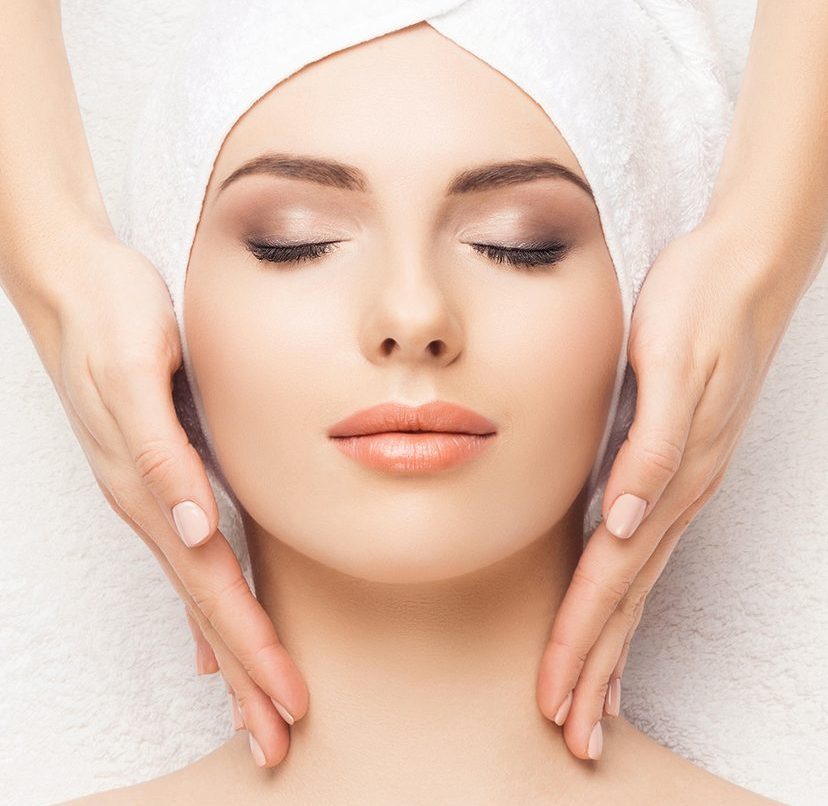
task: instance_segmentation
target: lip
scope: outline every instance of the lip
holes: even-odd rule
[[[327,433],[332,437],[343,437],[358,436],[388,432],[425,432],[460,433],[482,435],[493,433],[497,431],[495,424],[483,416],[465,407],[439,400],[435,400],[417,407],[391,402],[360,410],[333,425]]]
[[[483,416],[467,408],[439,400],[414,407],[397,403],[386,403],[358,411],[331,427],[327,433],[342,452],[369,467],[394,472],[423,472],[446,469],[459,465],[480,454],[495,438],[497,431],[496,425]]]

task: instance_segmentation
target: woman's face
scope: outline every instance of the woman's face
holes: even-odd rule
[[[606,420],[623,331],[620,295],[594,202],[586,189],[554,172],[538,172],[530,182],[517,170],[469,172],[514,160],[558,162],[586,183],[578,162],[544,111],[510,80],[423,22],[326,57],[280,83],[238,120],[217,157],[191,253],[185,290],[186,335],[219,463],[246,513],[259,527],[305,555],[342,572],[378,582],[432,581],[471,572],[514,554],[551,529],[573,506],[593,464]],[[390,401],[416,406],[434,400],[448,401],[481,413],[497,427],[481,452],[462,464],[427,472],[399,472],[367,467],[339,449],[328,433],[332,425],[358,410]],[[302,178],[296,162],[281,163],[293,176],[250,170],[219,188],[241,165],[264,154],[306,156],[352,166],[345,178],[320,165]],[[270,263],[253,244],[334,242],[313,259]],[[514,265],[502,254],[473,245],[541,249],[538,265]]]

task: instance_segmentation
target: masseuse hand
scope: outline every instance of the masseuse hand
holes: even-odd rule
[[[612,466],[602,501],[602,523],[590,536],[552,626],[537,678],[537,700],[543,714],[561,724],[568,748],[581,759],[601,756],[601,714],[619,714],[620,680],[645,601],[684,530],[720,486],[735,445],[749,417],[773,357],[799,301],[819,271],[828,252],[828,96],[828,5],[818,2],[781,3],[759,0],[731,129],[705,217],[697,227],[666,246],[649,269],[632,316],[628,353],[638,386],[634,420]]]
[[[175,416],[170,379],[182,361],[177,325],[167,288],[156,268],[142,255],[120,243],[113,232],[96,177],[63,40],[60,1],[3,0],[0,16],[0,251],[0,284],[22,319],[49,374],[103,494],[116,513],[144,540],[184,601],[203,673],[220,669],[239,701],[254,755],[271,767],[285,757],[290,733],[269,697],[277,698],[297,720],[307,711],[308,693],[303,678],[280,643],[270,619],[250,591],[232,549],[217,527],[217,509],[202,462]]]
[[[248,587],[231,546],[217,528],[217,508],[202,461],[176,417],[171,392],[171,377],[181,364],[180,338],[168,290],[156,268],[142,255],[105,232],[86,233],[79,227],[75,234],[49,238],[48,255],[26,250],[15,259],[27,261],[29,275],[43,278],[50,274],[41,261],[60,259],[62,282],[54,276],[48,288],[19,290],[14,300],[56,389],[101,490],[113,510],[146,542],[183,600],[198,649],[200,672],[216,672],[218,659],[224,679],[234,691],[246,725],[273,766],[286,754],[290,735],[270,696],[282,703],[296,720],[305,714],[309,699],[303,678],[277,637],[273,624]]]
[[[540,666],[537,699],[545,716],[564,726],[563,735],[573,753],[583,759],[600,755],[600,739],[589,740],[602,714],[619,715],[620,680],[645,601],[687,526],[720,486],[733,450],[744,428],[795,307],[815,272],[798,270],[795,262],[803,257],[789,249],[784,255],[764,246],[758,238],[745,238],[745,226],[710,219],[666,246],[652,264],[633,313],[628,351],[638,386],[635,419],[611,469],[603,499],[602,522],[588,540],[556,618]]]

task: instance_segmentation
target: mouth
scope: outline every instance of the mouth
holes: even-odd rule
[[[389,402],[358,411],[331,427],[327,433],[332,437],[351,437],[390,432],[403,433],[424,433],[428,432],[451,433],[461,433],[473,435],[483,435],[495,433],[497,429],[493,422],[473,410],[448,402],[436,400],[416,407],[409,406],[405,404]]]
[[[332,427],[328,434],[342,452],[367,467],[398,473],[421,473],[448,469],[464,463],[481,454],[496,437],[497,429],[494,423],[470,409],[441,401],[434,401],[418,407],[389,403],[359,411]]]
[[[396,473],[423,473],[449,469],[463,464],[482,453],[495,438],[495,434],[484,435],[455,432],[381,432],[355,436],[333,438],[337,448],[366,467]]]

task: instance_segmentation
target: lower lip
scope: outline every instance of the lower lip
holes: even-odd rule
[[[484,435],[450,432],[383,432],[369,435],[332,438],[339,450],[368,467],[397,473],[426,472],[451,468],[470,460],[484,451],[494,439],[495,433]]]

